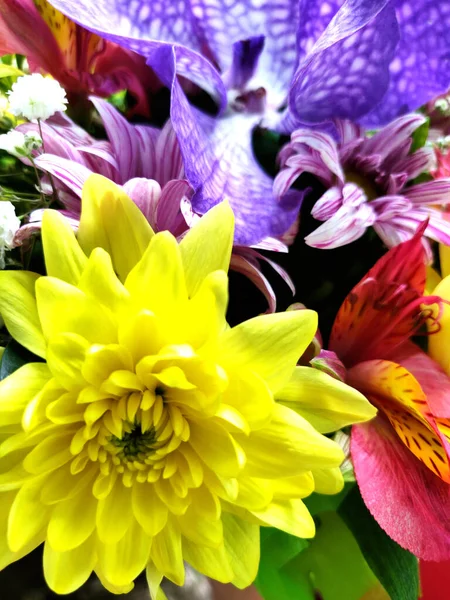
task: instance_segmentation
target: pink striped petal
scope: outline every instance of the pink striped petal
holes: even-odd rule
[[[183,180],[171,180],[163,187],[161,197],[157,209],[157,215],[156,224],[157,230],[169,230],[176,236],[181,235],[187,228],[187,224],[181,211],[181,203],[184,198],[189,198],[192,194],[192,189],[187,181]]]
[[[34,159],[37,167],[51,174],[64,184],[75,194],[81,198],[82,189],[86,180],[93,172],[83,165],[70,160],[49,154],[44,154]]]
[[[134,177],[139,175],[139,167],[141,163],[141,157],[139,151],[139,142],[133,127],[126,120],[113,106],[106,101],[95,97],[90,98],[100,115],[107,133],[115,158],[116,156],[121,182],[123,183]]]
[[[450,178],[439,179],[416,185],[405,190],[405,195],[417,206],[428,204],[450,204]]]
[[[407,114],[397,119],[383,128],[371,138],[366,140],[364,147],[364,154],[368,155],[377,154],[384,160],[392,153],[397,151],[399,147],[406,142],[410,145],[412,141],[411,135],[419,126],[426,122],[426,118],[422,115],[416,114]]]
[[[316,219],[321,221],[325,221],[331,218],[343,205],[343,190],[336,186],[334,186],[325,192],[315,204],[311,212],[312,216]]]
[[[331,172],[336,175],[341,182],[344,182],[344,176],[340,162],[338,147],[332,137],[325,133],[319,131],[307,129],[298,129],[291,135],[291,141],[295,144],[304,144],[318,152],[322,160]]]
[[[161,186],[155,181],[150,179],[140,178],[134,178],[124,183],[123,188],[126,193],[134,202],[139,208],[146,218],[154,230],[157,230],[157,211],[158,205],[161,195]]]
[[[184,165],[177,137],[170,120],[165,125],[161,131],[158,131],[158,137],[156,141],[156,161],[154,177],[163,186],[170,181],[184,178]]]
[[[392,172],[404,172],[407,176],[406,181],[411,181],[423,173],[432,171],[434,163],[434,152],[432,148],[420,148],[414,153],[403,158],[391,166]]]
[[[230,266],[231,269],[244,275],[260,290],[266,299],[268,304],[268,308],[267,313],[274,313],[276,310],[276,297],[273,289],[268,280],[259,269],[258,267],[244,257],[237,254],[233,253],[231,257]]]

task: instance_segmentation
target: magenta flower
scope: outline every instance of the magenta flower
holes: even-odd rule
[[[281,170],[275,179],[274,189],[277,196],[283,196],[299,176],[305,172],[314,174],[328,189],[313,207],[312,214],[315,219],[325,222],[305,238],[306,243],[313,247],[330,249],[345,245],[361,237],[368,227],[373,227],[387,247],[392,247],[412,237],[419,223],[428,219],[425,237],[450,245],[450,224],[439,207],[450,202],[450,179],[441,179],[417,184],[413,181],[421,174],[432,170],[434,164],[433,149],[423,147],[411,153],[412,134],[426,119],[414,113],[397,119],[372,136],[366,135],[359,126],[346,121],[336,121],[339,143],[326,133],[299,128],[291,135],[291,142],[280,151]]]

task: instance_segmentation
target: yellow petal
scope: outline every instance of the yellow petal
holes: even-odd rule
[[[170,519],[163,530],[153,540],[151,551],[151,558],[157,570],[174,583],[181,586],[184,582],[185,573],[182,553],[181,536],[180,531],[174,520]]]
[[[193,296],[206,276],[210,273],[217,270],[228,271],[231,255],[234,231],[234,216],[228,202],[222,202],[207,212],[193,228],[189,230],[181,242],[180,246],[186,278],[186,284],[189,296]]]
[[[133,590],[134,586],[133,582],[127,585],[121,586],[115,586],[105,577],[98,564],[97,564],[95,568],[95,572],[104,588],[112,594],[118,595],[121,594],[127,594]],[[164,600],[168,600],[165,598],[164,596]]]
[[[101,541],[106,544],[113,544],[119,541],[125,534],[133,519],[131,489],[124,486],[120,478],[115,481],[114,487],[107,496],[99,501],[97,513],[97,532]]]
[[[450,246],[441,243],[439,246],[439,253],[441,273],[443,278],[447,277],[450,273]]]
[[[377,411],[360,392],[325,373],[310,367],[296,367],[289,381],[276,395],[276,400],[293,410],[309,421],[320,433],[329,433],[351,424],[366,421],[374,417]]]
[[[301,310],[260,316],[244,322],[233,328],[226,331],[221,338],[220,360],[227,370],[233,367],[238,371],[243,368],[254,371],[267,382],[272,392],[275,392],[288,381],[297,362],[312,340],[317,327],[317,314],[309,310]]]
[[[153,563],[148,563],[146,570],[146,577],[149,588],[151,600],[167,600],[166,596],[162,590],[160,586],[163,576],[157,569]]]
[[[274,479],[299,475],[303,471],[318,467],[318,468],[339,466],[345,456],[340,447],[332,441],[319,433],[304,419],[293,411],[276,403],[271,423],[260,430],[255,431],[248,437],[238,434],[234,435],[245,451],[247,458],[246,472],[253,476]]]
[[[168,314],[173,319],[175,311],[187,301],[187,295],[179,246],[176,240],[169,232],[165,231],[154,236],[142,258],[130,272],[125,282],[125,286],[137,306],[151,310],[156,315]]]
[[[113,372],[117,370],[130,370],[134,367],[131,355],[126,349],[117,344],[110,344],[105,346],[99,345],[95,345],[91,347],[87,353],[85,361],[82,370],[82,374],[85,379],[94,386],[99,387],[109,376]],[[83,402],[88,400],[83,399]],[[81,398],[78,400],[81,402]]]
[[[73,285],[77,285],[83,269],[87,261],[86,256],[79,246],[74,233],[66,218],[57,211],[53,210],[45,210],[43,214],[42,223],[42,237],[47,275],[61,279]]]
[[[72,498],[92,483],[94,478],[98,471],[97,466],[93,463],[91,467],[84,468],[80,473],[72,474],[70,464],[67,464],[50,474],[43,485],[40,497],[43,504],[54,504]]]
[[[59,468],[73,458],[73,456],[70,451],[70,446],[74,431],[62,428],[62,432],[48,437],[39,443],[27,456],[24,460],[24,466],[31,474],[41,474]]]
[[[186,561],[199,572],[206,576],[223,583],[228,583],[232,581],[234,574],[231,568],[225,548],[224,544],[217,548],[211,548],[194,543],[183,537],[183,555]]]
[[[190,435],[189,442],[202,460],[208,466],[219,475],[226,477],[236,477],[239,473],[244,465],[245,461],[245,456],[239,446],[228,432],[221,426],[209,421],[205,424],[194,421],[190,423]]]
[[[49,404],[57,400],[65,391],[56,380],[51,378],[32,399],[27,405],[22,417],[22,426],[25,431],[29,431],[47,421],[46,411]]]
[[[314,490],[315,480],[311,471],[307,471],[297,476],[273,480],[272,485],[275,499],[282,499],[303,498],[309,496]],[[317,470],[313,472],[319,472]]]
[[[114,267],[121,281],[125,280],[128,274],[143,255],[153,235],[153,231],[143,214],[122,189],[111,181],[97,174],[93,174],[87,180],[83,188],[82,197],[82,209],[78,234],[78,242],[88,256],[96,246],[103,248],[110,254]]]
[[[215,344],[219,335],[228,327],[225,319],[228,301],[228,279],[227,274],[223,271],[215,271],[208,274],[202,282],[197,292],[191,299],[187,305],[182,319],[180,324],[184,341],[189,344],[195,349],[201,348],[205,344]]]
[[[119,587],[129,585],[144,569],[148,561],[152,540],[133,519],[132,523],[121,540],[114,544],[103,544],[99,549],[99,565],[104,576],[112,585]]]
[[[51,373],[45,363],[27,363],[15,371],[0,382],[0,424],[5,425],[13,423],[20,423],[23,412],[28,403],[38,394],[51,378]]]
[[[61,552],[66,552],[80,546],[90,537],[94,530],[96,523],[96,517],[97,501],[92,495],[89,489],[85,488],[75,496],[59,503],[55,506],[49,522],[47,536],[48,542],[54,551]]]
[[[229,380],[229,384],[226,389],[223,395],[223,403],[231,405],[251,426],[251,428],[256,429],[260,428],[267,423],[273,411],[275,404],[271,390],[265,380],[260,376],[244,368],[235,370]]]
[[[450,337],[450,306],[447,304],[443,304],[440,320],[440,327],[439,331],[428,336],[428,354],[444,369],[447,374],[450,374],[450,345],[449,341]],[[433,292],[434,295],[441,296],[445,301],[450,301],[450,276],[447,276],[441,281]]]
[[[435,289],[442,279],[438,272],[432,267],[428,266],[426,270],[426,279],[425,290],[427,295],[431,295]]]
[[[14,552],[20,551],[23,548],[32,540],[41,534],[47,526],[50,515],[50,509],[40,502],[40,495],[42,487],[43,477],[38,477],[27,483],[20,489],[12,505],[9,516],[7,537],[10,549]]]
[[[315,526],[314,521],[308,510],[300,498],[287,500],[276,500],[272,503],[263,511],[252,511],[254,515],[266,524],[298,537],[307,538],[315,537]]]
[[[238,506],[252,510],[264,509],[272,501],[273,493],[271,482],[246,476],[242,476],[239,480],[239,492],[234,504],[238,505]]]
[[[95,541],[95,537],[91,535],[83,544],[72,550],[65,552],[59,552],[53,549],[48,542],[45,543],[44,548],[43,564],[46,583],[52,591],[58,594],[68,594],[74,592],[85,583],[91,574],[96,562]]]
[[[213,520],[205,517],[195,503],[192,503],[184,515],[178,516],[177,519],[182,535],[189,539],[194,543],[199,545],[217,548],[223,544],[223,529],[221,519]]]
[[[137,483],[133,486],[132,495],[133,512],[135,517],[145,532],[150,536],[157,535],[163,528],[167,522],[168,510],[157,494],[152,484],[146,483]]]
[[[126,307],[129,296],[126,289],[117,277],[113,267],[110,255],[101,248],[95,248],[92,252],[78,283],[78,287],[89,297],[94,299],[101,304],[116,312]]]
[[[77,394],[73,392],[68,392],[63,394],[56,400],[49,404],[46,409],[46,417],[56,424],[70,424],[84,421],[84,408],[77,403]]]
[[[78,390],[85,386],[85,382],[81,374],[81,369],[85,359],[86,353],[90,345],[85,338],[75,333],[60,333],[53,337],[49,342],[47,352],[47,364],[56,380],[67,390]]]
[[[36,305],[35,284],[39,276],[33,273],[25,271],[0,271],[0,313],[11,336],[28,350],[41,357],[45,357],[45,350],[46,346]]]
[[[236,516],[229,513],[223,513],[222,518],[224,533],[225,549],[229,562],[234,574],[232,582],[237,588],[242,589],[250,585],[255,580],[258,569],[260,557],[260,529],[258,525],[247,522]]]
[[[314,484],[316,492],[322,494],[329,494],[331,495],[339,493],[344,488],[344,480],[340,468],[334,468],[332,469],[317,469],[313,470]]]
[[[161,323],[151,311],[144,309],[135,314],[126,315],[122,318],[119,324],[119,343],[129,351],[136,365],[145,356],[157,354],[163,346],[167,345],[170,341],[167,337],[167,333],[161,325]]]
[[[0,571],[10,564],[18,560],[32,551],[41,544],[45,537],[45,530],[42,530],[38,535],[33,537],[19,552],[12,552],[8,545],[7,538],[7,531],[8,515],[12,504],[16,495],[16,491],[0,493]]]
[[[109,311],[92,299],[87,297],[81,290],[62,281],[51,277],[41,277],[36,284],[36,295],[39,315],[46,338],[50,338],[60,333],[75,333],[83,337],[90,342],[102,344],[114,343],[117,339],[116,328]]]

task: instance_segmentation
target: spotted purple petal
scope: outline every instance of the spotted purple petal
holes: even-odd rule
[[[245,90],[247,83],[251,80],[255,73],[257,68],[261,53],[263,51],[265,38],[262,36],[255,36],[248,39],[233,43],[233,56],[230,68],[224,73],[223,77],[225,84],[228,89]]]
[[[293,79],[289,99],[291,112],[303,122],[317,123],[334,117],[356,119],[370,111],[382,98],[389,84],[389,64],[393,58],[398,40],[398,28],[393,4],[387,0],[347,0],[309,53],[300,64]]]
[[[179,142],[185,165],[186,177],[193,189],[192,207],[196,213],[203,214],[219,202],[228,198],[235,214],[235,242],[242,245],[249,245],[259,242],[265,237],[283,235],[292,225],[296,219],[303,194],[291,191],[279,202],[275,197],[272,190],[273,180],[264,173],[255,160],[252,150],[252,132],[259,120],[259,116],[242,114],[231,114],[223,118],[215,119],[201,113],[190,105],[175,75],[172,86],[171,120]],[[164,59],[168,65],[171,57],[174,73],[176,72],[175,54],[172,50],[172,57],[165,55]]]
[[[126,0],[98,0],[94,3],[90,0],[51,0],[51,4],[74,21],[89,30],[107,39],[146,57],[165,85],[171,83],[171,70],[167,71],[166,65],[157,60],[158,50],[164,46],[175,46],[177,55],[177,72],[198,84],[216,98],[220,106],[224,107],[226,103],[226,92],[219,74],[213,65],[199,53],[204,49],[202,37],[192,12],[190,0],[137,0],[133,3]]]
[[[400,31],[400,40],[395,57],[390,66],[390,82],[388,90],[381,103],[365,120],[366,125],[377,126],[386,123],[401,114],[413,111],[434,97],[446,91],[450,85],[450,5],[449,1],[423,0],[396,0],[396,10]]]
[[[344,0],[324,0],[319,2],[316,0],[300,0],[300,21],[297,34],[298,38],[299,58],[301,60],[310,53],[314,45],[323,33],[329,24],[331,20],[338,11],[344,2]]]
[[[193,10],[204,30],[205,37],[223,71],[231,67],[233,56],[233,43],[257,36],[265,36],[264,50],[260,57],[257,74],[251,83],[251,87],[265,87],[270,94],[269,102],[277,107],[286,97],[290,80],[297,62],[296,35],[299,19],[299,0],[192,0]]]

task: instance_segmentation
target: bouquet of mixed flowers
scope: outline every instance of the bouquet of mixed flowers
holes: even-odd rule
[[[107,598],[109,593],[156,600],[178,597],[175,586],[184,586],[185,597],[285,600],[446,600],[445,564],[450,558],[450,98],[450,0],[0,0],[0,568],[0,584],[7,600],[31,598],[30,589],[82,598]],[[19,576],[42,558],[46,585]]]

